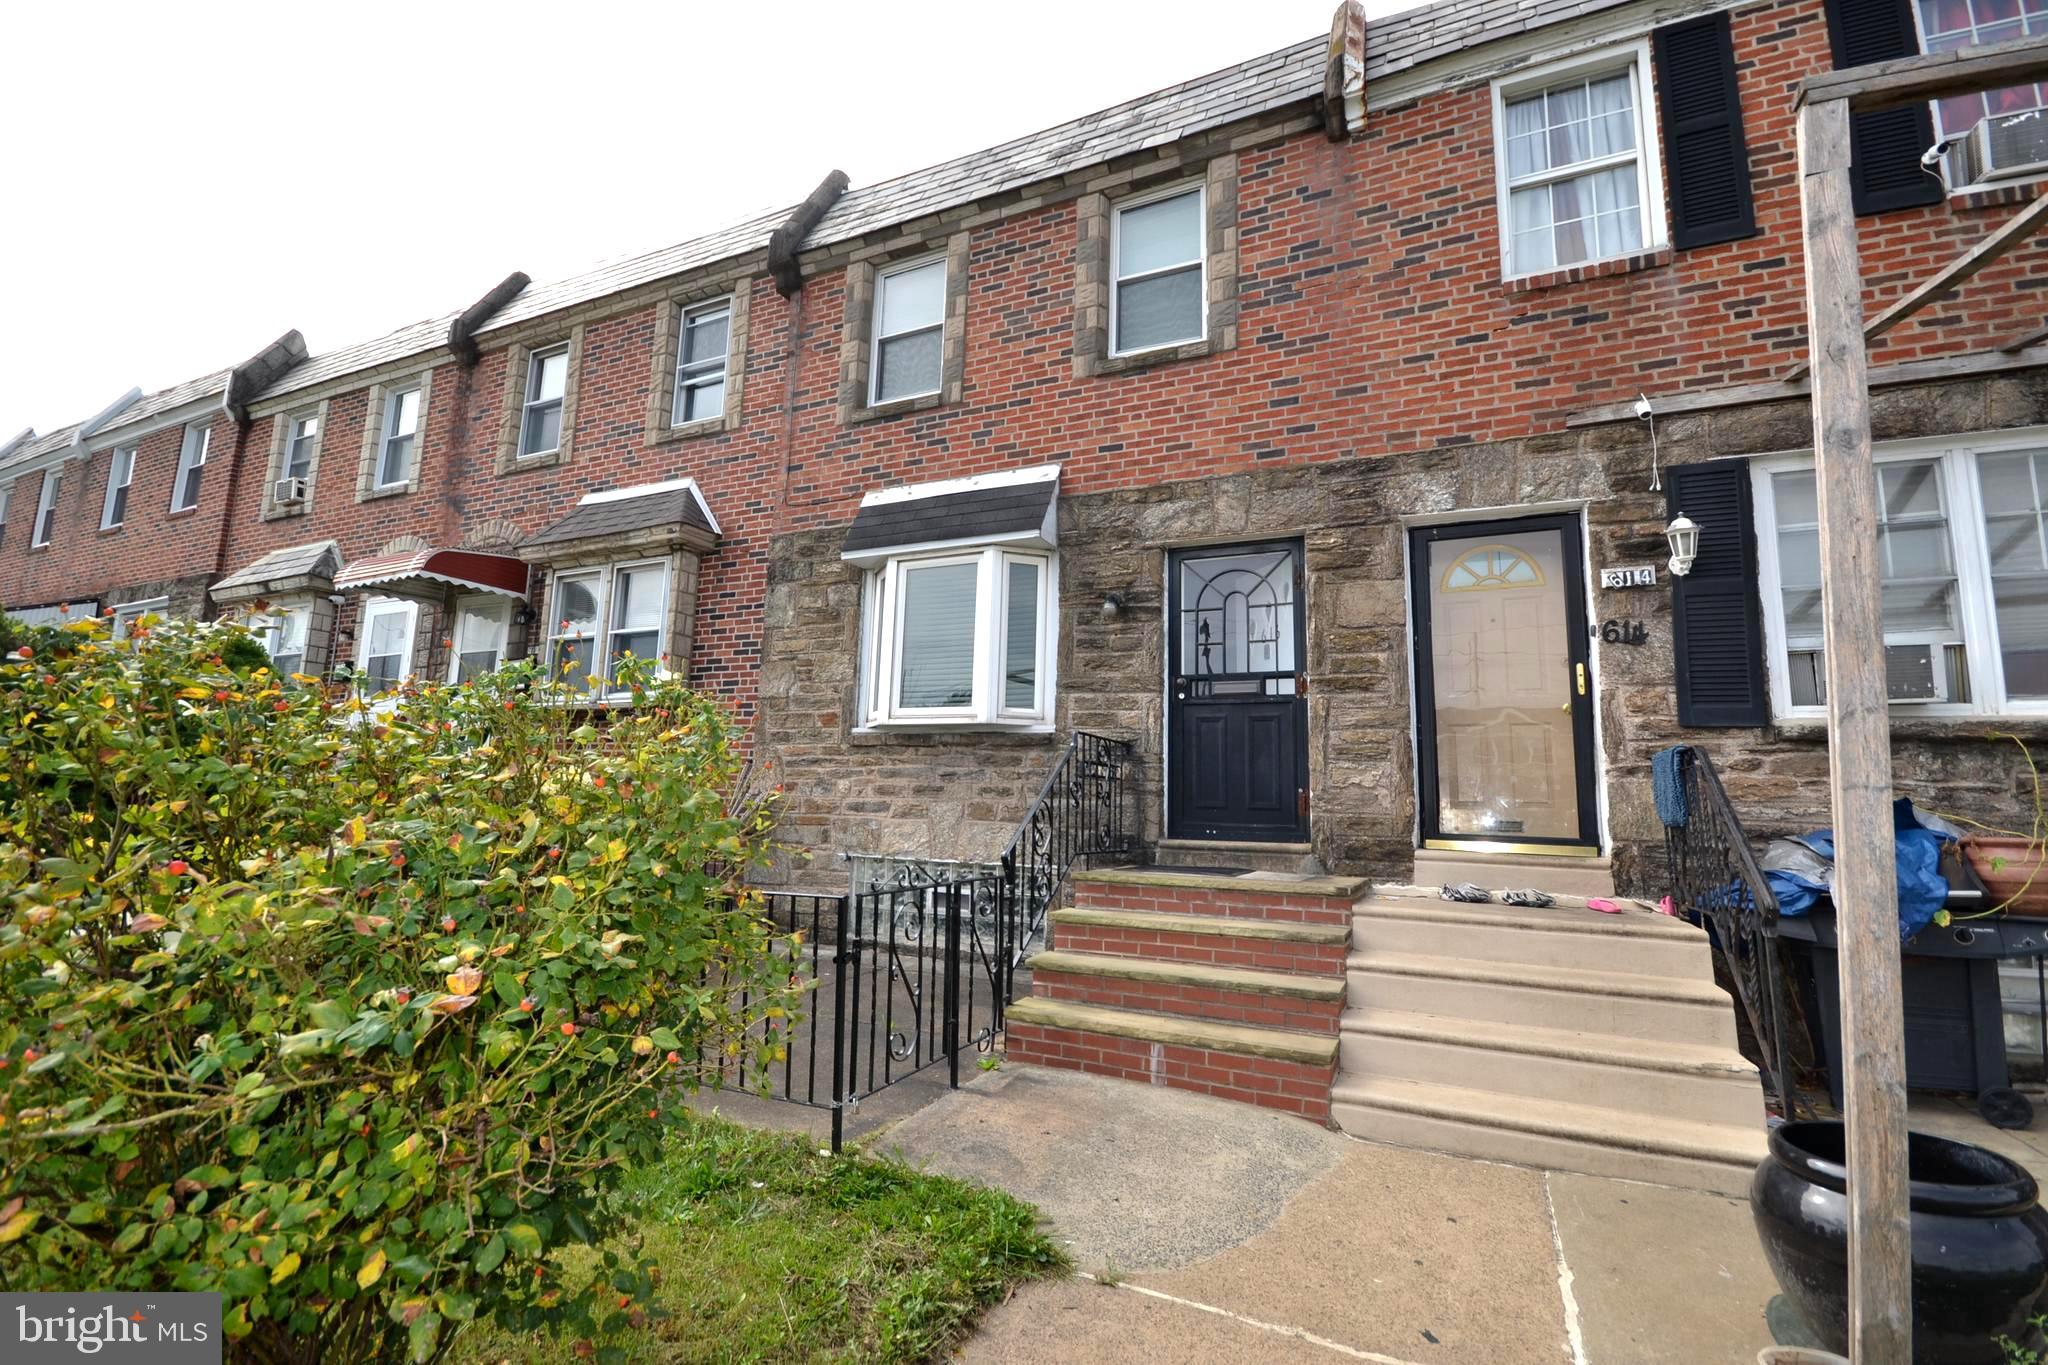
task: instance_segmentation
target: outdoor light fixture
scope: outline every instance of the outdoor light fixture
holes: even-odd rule
[[[516,623],[522,627],[531,626],[537,618],[537,612],[530,602],[521,602],[516,613]]]
[[[1675,578],[1687,576],[1696,558],[1701,528],[1681,512],[1665,527],[1665,534],[1671,550],[1668,566]]]
[[[1106,595],[1102,603],[1101,610],[1102,617],[1106,621],[1113,621],[1119,618],[1124,606],[1124,600],[1121,594],[1113,592]]]

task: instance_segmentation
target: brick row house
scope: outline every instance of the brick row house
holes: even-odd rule
[[[1680,740],[1708,750],[1754,831],[1802,831],[1827,821],[1817,552],[1806,382],[1793,91],[1804,75],[1920,51],[1999,41],[2048,28],[2043,0],[1485,0],[1374,19],[1341,7],[1329,34],[912,175],[851,189],[836,172],[793,209],[549,285],[514,275],[454,310],[353,348],[311,356],[294,333],[240,365],[0,450],[0,601],[18,615],[148,608],[199,616],[261,600],[274,651],[304,673],[454,680],[528,654],[601,682],[616,654],[660,655],[750,720],[762,769],[786,787],[784,881],[840,879],[839,854],[980,861],[1000,850],[1072,732],[1131,740],[1145,859],[1426,882],[1497,859],[1528,883],[1656,896],[1664,872],[1649,756]],[[2025,807],[2021,761],[1980,738],[1989,726],[2039,736],[2048,708],[2048,347],[2039,346],[2048,254],[2026,247],[1872,349],[1899,784],[1929,807],[2011,825]],[[1857,185],[1867,308],[1879,309],[2027,202],[2048,158],[2007,115],[2048,103],[2035,89],[1857,118]],[[1682,513],[1702,529],[1690,574],[1669,571],[1666,524]]]

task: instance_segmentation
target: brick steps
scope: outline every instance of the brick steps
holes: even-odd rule
[[[1222,876],[1162,869],[1127,869],[1082,873],[1072,879],[1074,903],[1081,908],[1220,915],[1263,920],[1288,920],[1341,925],[1348,922],[1356,899],[1368,886],[1362,878],[1349,877]]]
[[[1029,964],[1038,993],[1048,998],[1241,1024],[1335,1034],[1346,986],[1341,978],[1224,967],[1135,957],[1099,955],[1055,950],[1034,955]]]
[[[1104,910],[1073,907],[1051,912],[1054,947],[1090,953],[1142,957],[1268,970],[1342,974],[1350,932],[1348,926],[1266,921],[1217,915],[1184,915],[1161,912]]]

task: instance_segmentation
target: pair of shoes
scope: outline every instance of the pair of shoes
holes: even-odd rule
[[[1471,883],[1445,884],[1440,889],[1440,897],[1448,901],[1467,903],[1486,903],[1492,900],[1490,893],[1483,888]]]
[[[1533,908],[1544,908],[1553,906],[1555,902],[1551,895],[1536,889],[1515,889],[1500,892],[1499,898],[1502,903],[1513,906]]]

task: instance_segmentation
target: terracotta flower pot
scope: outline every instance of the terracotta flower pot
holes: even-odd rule
[[[2015,836],[1972,834],[1961,839],[1961,849],[1971,869],[1987,890],[1987,907],[2005,904],[2007,914],[2048,915],[2048,849],[2027,839]]]

